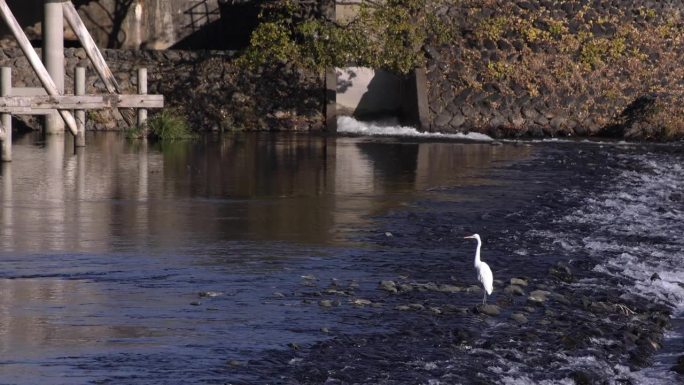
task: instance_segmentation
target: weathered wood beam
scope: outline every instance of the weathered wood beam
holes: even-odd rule
[[[7,112],[22,114],[31,109],[40,110],[48,110],[52,109],[61,110],[80,110],[99,109],[122,108],[146,108],[151,109],[164,107],[164,95],[147,95],[131,94],[127,95],[109,94],[102,95],[86,95],[80,96],[74,95],[52,96],[32,96],[28,97],[18,96],[14,96],[0,97],[0,113]]]
[[[71,1],[63,3],[63,10],[64,16],[73,31],[79,39],[90,60],[108,92],[122,94],[122,90],[103,56],[79,15],[77,10]],[[133,123],[133,118],[115,109],[115,113],[125,121],[130,127]]]
[[[0,114],[0,118],[2,125],[1,140],[2,140],[0,152],[0,160],[4,162],[10,162],[12,159],[12,114],[4,113]],[[7,67],[3,67],[1,70],[0,81],[0,96],[10,95],[12,86],[11,75],[11,68]]]
[[[5,0],[0,0],[0,13],[3,19],[11,31],[35,72],[49,95],[54,96],[59,96],[59,92],[56,86],[27,37],[24,33],[21,27],[11,11]],[[78,132],[76,122],[72,114],[66,110],[60,110],[59,112],[72,134],[76,136]]]
[[[84,109],[77,109],[75,112],[75,116],[78,126],[78,134],[75,141],[75,147],[85,147],[86,144],[85,139],[86,113]],[[75,95],[80,96],[84,96],[86,93],[86,67],[77,67],[75,71],[74,78],[74,91]]]
[[[138,68],[138,94],[146,95],[148,91],[147,82],[147,68]],[[137,115],[137,123],[139,127],[143,128],[143,130],[147,131],[146,127],[148,115],[147,113],[147,109],[143,108],[139,108]]]

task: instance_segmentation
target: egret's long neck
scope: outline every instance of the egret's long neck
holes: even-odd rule
[[[477,267],[481,262],[480,258],[481,242],[478,238],[477,241],[477,245],[474,262],[474,266]]]

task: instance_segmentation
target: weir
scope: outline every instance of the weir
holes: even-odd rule
[[[0,91],[0,113],[2,117],[2,129],[0,133],[2,162],[12,161],[11,147],[12,135],[11,115],[46,115],[45,134],[58,134],[64,131],[65,125],[76,138],[75,146],[85,146],[85,110],[96,109],[113,109],[116,117],[120,117],[130,125],[134,124],[132,118],[119,112],[119,108],[137,108],[137,123],[141,128],[147,124],[147,109],[164,107],[163,95],[147,95],[147,70],[143,68],[138,69],[138,94],[123,94],[113,74],[70,0],[45,0],[43,61],[42,62],[7,4],[5,0],[0,0],[0,15],[14,36],[23,52],[42,84],[43,88],[12,88],[11,77],[11,69],[7,67],[2,68]],[[90,61],[109,93],[101,95],[86,94],[86,83],[85,68],[80,67],[75,70],[74,94],[65,94],[64,87],[64,18],[81,43]],[[71,110],[76,110],[76,119],[72,114]]]
[[[408,76],[400,76],[383,70],[365,67],[351,66],[340,68],[331,68],[327,70],[325,78],[326,96],[325,112],[327,131],[337,132],[337,116],[351,116],[360,120],[371,120],[395,117],[403,124],[412,126],[420,130],[428,130],[430,125],[426,73],[425,68],[416,68]],[[358,14],[358,7],[362,0],[342,1],[337,0],[331,10],[333,14],[326,16],[340,23],[348,22]]]

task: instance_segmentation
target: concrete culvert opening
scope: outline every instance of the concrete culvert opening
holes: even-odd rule
[[[328,119],[328,130],[336,130],[337,117],[347,116],[362,121],[384,121],[413,127],[419,130],[428,130],[427,107],[427,97],[425,93],[425,81],[424,70],[418,69],[406,76],[402,76],[385,71],[366,67],[335,68],[334,81],[334,88],[328,85],[329,97],[334,97],[334,103],[329,100],[328,108],[334,110],[327,113],[334,113],[335,119]]]

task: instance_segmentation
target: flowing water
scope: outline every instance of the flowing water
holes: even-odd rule
[[[14,144],[14,163],[2,165],[0,196],[0,384],[571,384],[585,379],[613,384],[669,384],[682,380],[668,370],[683,349],[681,316],[684,309],[684,174],[682,146],[609,143],[518,143],[460,142],[448,137],[330,137],[272,134],[248,134],[163,144],[130,142],[112,133],[88,136],[88,148],[73,154],[60,138],[19,137]],[[621,328],[637,316],[628,312],[642,300],[672,314],[672,323],[655,355],[636,360]],[[472,265],[475,244],[461,238],[477,231],[484,238],[483,255],[498,280],[489,301],[500,306],[501,315],[489,317],[472,310],[482,299]],[[625,314],[593,313],[577,303],[619,301],[626,303]],[[529,283],[524,297],[507,295],[503,289],[513,277],[524,277]],[[561,283],[548,274],[559,262],[570,265],[574,279]],[[541,305],[530,305],[526,294],[542,288],[557,296]],[[401,289],[394,293],[380,288],[380,281],[391,281]],[[368,127],[347,121],[347,132],[360,132]],[[510,315],[525,314],[528,323],[516,323]]]

